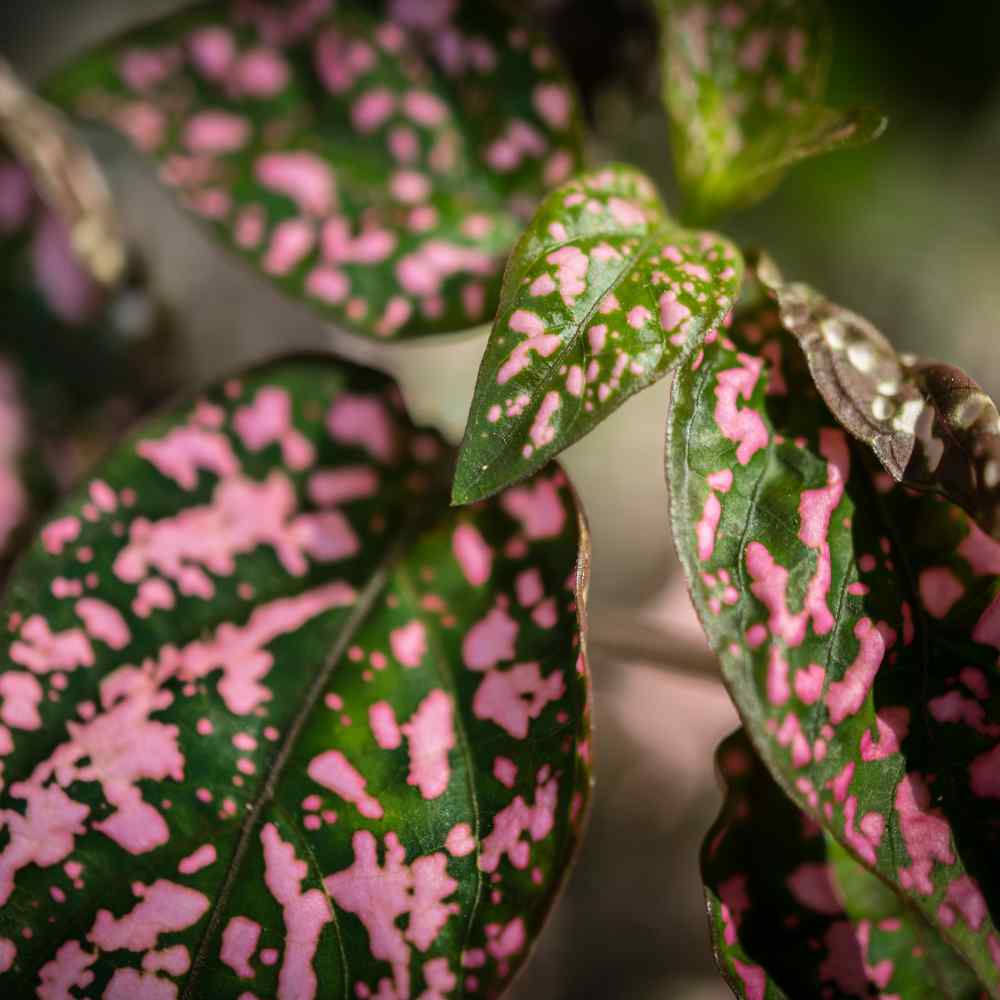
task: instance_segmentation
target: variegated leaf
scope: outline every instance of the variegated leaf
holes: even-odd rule
[[[580,833],[589,793],[587,676],[582,640],[585,535],[571,489],[556,468],[492,502],[458,513],[446,506],[450,455],[437,438],[410,425],[393,384],[382,375],[330,360],[286,360],[227,380],[133,433],[48,524],[13,576],[3,618],[6,629],[0,682],[3,777],[0,846],[0,988],[5,996],[195,998],[421,998],[496,996],[520,966],[555,897]]]
[[[704,843],[701,861],[714,948],[721,973],[741,1000],[783,1000],[802,997],[845,998],[934,996],[949,1000],[976,1000],[984,994],[971,971],[915,910],[850,856],[787,798],[762,764],[742,730],[729,737],[718,750],[717,765],[726,786],[725,804]]]
[[[456,474],[453,497],[459,504],[479,499],[534,471],[591,430],[632,395],[663,377],[729,310],[738,293],[744,265],[734,245],[716,234],[684,230],[670,219],[649,179],[628,166],[608,166],[567,183],[549,195],[515,249],[505,275],[498,314],[483,358]]]
[[[773,302],[745,306],[725,335],[713,338],[678,371],[672,405],[669,469],[675,533],[691,592],[747,731],[769,770],[796,802],[858,860],[903,894],[969,963],[991,996],[1000,996],[1000,938],[995,916],[1000,894],[995,858],[1000,841],[1000,787],[996,779],[1000,742],[998,651],[1000,647],[1000,544],[987,537],[961,509],[936,496],[899,487],[841,427],[816,391],[797,340],[783,329]]]
[[[579,165],[578,120],[574,97],[549,48],[491,1],[353,0],[232,0],[198,6],[120,37],[59,74],[47,89],[50,96],[84,116],[101,120],[124,133],[159,163],[159,176],[190,209],[273,282],[351,330],[384,339],[467,329],[492,317],[505,256],[546,188],[567,178]]]
[[[867,143],[881,135],[887,120],[869,108],[841,111],[823,105],[832,39],[823,0],[658,0],[662,12],[665,103],[670,116],[673,153],[690,220],[704,221],[730,209],[747,207],[769,194],[794,162],[840,148]]]
[[[939,492],[966,509],[988,533],[1000,540],[1000,411],[985,390],[958,368],[910,355],[898,355],[890,342],[866,319],[833,303],[804,284],[785,284],[773,262],[764,257],[755,261],[755,268],[780,307],[783,325],[798,337],[817,387],[834,416],[856,437],[870,445],[884,467],[896,480],[914,488]]]

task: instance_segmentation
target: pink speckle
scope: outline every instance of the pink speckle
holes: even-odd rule
[[[333,210],[336,198],[336,187],[333,173],[328,163],[318,155],[308,152],[267,153],[256,161],[255,172],[257,180],[264,186],[291,199],[305,216],[323,217]]]
[[[837,725],[845,718],[859,711],[866,698],[886,652],[887,644],[882,632],[867,618],[863,618],[855,625],[854,634],[860,645],[860,649],[854,661],[847,667],[842,680],[831,684],[825,697],[832,724]]]
[[[81,526],[78,517],[68,516],[49,523],[41,532],[41,539],[46,551],[53,555],[61,554],[65,545],[75,541],[79,536]]]
[[[7,972],[13,965],[16,958],[17,950],[16,946],[9,938],[0,938],[0,974]]]
[[[937,619],[944,619],[964,593],[965,587],[950,568],[943,566],[924,569],[919,575],[919,588],[921,599],[930,614]]]
[[[236,52],[236,44],[231,32],[222,27],[210,26],[194,31],[188,40],[192,64],[201,75],[208,80],[219,81],[226,75],[234,60]]]
[[[643,306],[635,306],[629,312],[627,316],[627,323],[634,329],[638,330],[643,328],[652,318],[652,312]]]
[[[455,529],[452,538],[452,550],[467,581],[474,587],[482,586],[489,580],[492,569],[492,551],[480,532],[474,525],[463,520]]]
[[[363,134],[369,134],[375,132],[393,114],[396,104],[396,98],[390,91],[384,88],[378,88],[364,93],[355,103],[352,109],[352,121],[356,129]]]
[[[205,844],[198,848],[191,854],[181,860],[178,866],[178,871],[185,875],[191,875],[212,864],[217,860],[217,854],[215,846],[211,844]]]
[[[417,668],[428,650],[426,628],[422,621],[415,619],[406,625],[390,631],[390,647],[395,657],[405,668]]]
[[[502,756],[498,756],[494,759],[493,770],[493,774],[496,779],[507,788],[512,789],[516,781],[518,770],[517,765],[509,758]]]
[[[876,724],[878,739],[876,743],[872,740],[870,732],[866,730],[861,737],[860,748],[862,759],[867,762],[885,759],[891,755],[899,752],[909,730],[910,712],[906,707],[898,706],[877,709]]]
[[[561,673],[557,671],[543,678],[538,662],[519,663],[506,671],[495,669],[489,670],[477,689],[473,702],[473,712],[477,718],[494,722],[516,739],[526,739],[531,719],[538,719],[546,705],[561,698],[565,692],[565,684]]]
[[[251,125],[247,118],[219,110],[206,110],[197,113],[190,118],[185,126],[184,141],[188,148],[194,153],[221,154],[232,153],[242,149],[250,139]]]
[[[74,605],[76,612],[83,622],[87,632],[92,638],[102,641],[112,649],[118,651],[128,645],[131,640],[131,633],[124,619],[118,610],[109,604],[96,598],[83,598]]]
[[[300,265],[312,251],[316,240],[315,224],[306,218],[294,218],[281,221],[274,229],[262,266],[267,273],[275,275],[287,275]]]
[[[458,823],[450,830],[447,836],[445,845],[448,853],[455,857],[463,857],[475,850],[476,842],[468,823]]]
[[[448,854],[440,853],[419,857],[410,865],[405,864],[405,851],[394,833],[386,834],[385,867],[378,866],[376,840],[372,833],[363,830],[355,833],[352,842],[356,860],[349,868],[325,878],[324,883],[331,897],[341,908],[356,915],[368,931],[370,951],[373,957],[391,964],[396,996],[410,995],[409,942],[423,952],[428,948],[452,915],[459,912],[459,904],[443,902],[458,889],[458,883],[446,874]],[[398,925],[399,918],[409,914],[409,921],[405,930]]]
[[[331,750],[317,756],[309,763],[307,772],[310,778],[356,806],[361,815],[373,819],[381,819],[384,811],[380,803],[365,791],[367,782],[340,751]]]
[[[381,749],[396,749],[402,744],[402,735],[398,725],[393,707],[386,700],[372,704],[369,710],[369,724],[377,744]]]
[[[659,303],[661,325],[666,332],[671,333],[677,329],[681,324],[691,316],[691,312],[689,308],[678,301],[676,293],[672,291],[666,291],[660,296]]]
[[[297,858],[293,846],[282,839],[275,824],[269,823],[262,828],[260,837],[264,852],[265,882],[270,893],[282,907],[286,933],[284,955],[278,979],[277,1000],[315,1000],[318,984],[313,964],[323,927],[333,920],[330,905],[321,889],[315,888],[303,892],[302,885],[308,874],[308,865]]]
[[[817,664],[812,664],[800,669],[795,673],[793,684],[797,697],[805,704],[810,705],[816,703],[821,697],[826,674],[825,668]]]
[[[410,769],[407,783],[418,788],[423,798],[429,800],[437,798],[446,791],[450,777],[448,753],[455,745],[451,700],[443,690],[434,690],[424,699],[411,719],[400,727],[409,744]]]
[[[504,510],[510,515],[520,521],[525,535],[531,541],[555,537],[561,534],[565,524],[566,509],[552,481],[548,479],[538,479],[531,485],[514,487],[507,490],[501,495],[500,502]]]
[[[895,803],[901,832],[911,864],[906,868],[900,868],[898,874],[902,887],[930,896],[934,891],[931,875],[935,862],[947,865],[954,864],[955,858],[951,846],[950,827],[940,811],[931,809],[931,796],[923,776],[912,771],[902,778],[896,788]]]
[[[488,873],[496,873],[503,855],[507,855],[513,867],[522,871],[528,868],[531,860],[531,844],[522,838],[526,832],[535,843],[544,839],[553,831],[555,819],[555,808],[558,801],[558,782],[554,777],[537,785],[534,804],[529,806],[520,795],[515,797],[511,804],[496,814],[492,831],[483,841],[479,864],[481,870]]]
[[[327,429],[333,439],[344,444],[359,445],[367,449],[372,456],[386,464],[392,462],[396,453],[396,441],[394,425],[384,403],[377,397],[343,393],[334,400],[327,414],[326,423]]]
[[[486,616],[470,628],[463,642],[463,658],[466,666],[473,670],[480,671],[491,669],[501,662],[513,660],[515,654],[515,643],[519,629],[518,625],[503,607],[498,606],[489,611]]]
[[[209,899],[203,893],[163,879],[159,879],[146,889],[141,899],[131,912],[117,919],[106,909],[99,910],[94,924],[87,937],[101,949],[108,951],[123,949],[143,951],[155,948],[160,934],[181,932],[196,924],[209,909]]]
[[[252,978],[255,974],[251,961],[256,951],[262,930],[260,924],[249,918],[242,916],[237,916],[230,919],[223,932],[220,958],[239,978]]]
[[[287,62],[278,52],[268,48],[259,47],[248,51],[242,55],[233,70],[233,81],[236,87],[242,94],[256,98],[274,98],[287,86],[289,78],[289,70]]]
[[[750,400],[760,377],[763,364],[761,359],[740,353],[738,357],[740,363],[739,367],[720,372],[717,378],[715,419],[723,435],[729,440],[737,443],[737,458],[741,465],[748,464],[756,452],[767,445],[769,438],[767,429],[760,415],[755,409],[737,407],[739,398]]]

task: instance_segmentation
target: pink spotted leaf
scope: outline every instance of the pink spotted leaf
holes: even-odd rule
[[[673,393],[668,460],[674,533],[696,607],[755,750],[784,791],[855,859],[903,896],[971,967],[991,997],[1000,996],[1000,881],[997,877],[1000,723],[996,666],[1000,641],[1000,546],[964,511],[937,494],[917,492],[893,482],[865,445],[852,438],[823,402],[796,337],[783,328],[777,305],[758,289],[742,305],[726,333],[713,337],[679,369]]]
[[[482,361],[455,478],[453,500],[463,504],[483,497],[530,473],[590,431],[631,396],[662,378],[726,315],[738,294],[743,267],[739,251],[717,234],[684,230],[670,219],[650,180],[632,167],[612,165],[570,181],[549,195],[516,247],[507,269],[496,320]]]
[[[823,105],[831,50],[831,36],[824,0],[656,0],[661,8],[664,98],[670,118],[673,153],[679,179],[686,196],[686,217],[703,223],[728,210],[747,207],[770,194],[793,163],[837,149],[864,144],[878,137],[887,123],[881,114],[867,107],[843,112]]]
[[[2,617],[6,630],[0,674],[0,989],[2,995],[307,1000],[323,997],[408,1000],[499,995],[523,962],[565,877],[585,816],[590,787],[588,681],[582,640],[587,537],[570,486],[555,466],[487,504],[456,512],[446,502],[452,456],[437,437],[411,425],[393,382],[372,371],[316,358],[283,360],[224,381],[145,424],[122,444],[46,525],[15,571]]]
[[[566,179],[580,166],[579,125],[575,99],[550,47],[489,0],[426,3],[422,0],[294,0],[229,0],[196,6],[120,37],[60,72],[48,86],[48,96],[77,113],[116,128],[158,164],[158,176],[190,210],[273,283],[349,330],[379,338],[402,338],[467,329],[486,322],[494,313],[503,263],[520,230],[547,188]]]
[[[898,355],[890,342],[866,319],[830,301],[804,284],[783,282],[775,264],[765,257],[755,260],[754,267],[779,305],[784,326],[798,337],[818,389],[833,414],[850,433],[871,446],[878,459],[895,480],[914,488],[940,492],[969,512],[986,532],[1000,540],[1000,411],[985,390],[959,368],[908,354]]]
[[[726,981],[740,1000],[780,1000],[803,997],[845,998],[934,996],[947,1000],[976,1000],[984,995],[973,974],[919,913],[851,857],[838,843],[798,809],[771,777],[742,731],[722,742],[716,761],[725,786],[725,805],[703,844],[701,863],[716,960]]]

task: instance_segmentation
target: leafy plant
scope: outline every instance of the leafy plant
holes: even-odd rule
[[[959,368],[897,352],[870,321],[782,274],[767,255],[697,227],[767,196],[797,160],[875,139],[886,123],[877,111],[837,111],[824,104],[832,38],[820,0],[661,0],[664,102],[683,207],[669,210],[650,179],[628,163],[583,167],[575,92],[548,43],[499,5],[457,0],[238,0],[197,6],[121,36],[58,72],[43,90],[56,104],[121,131],[155,162],[160,180],[271,282],[365,338],[413,338],[493,321],[460,450],[411,422],[391,378],[331,357],[287,357],[226,377],[132,429],[51,514],[7,581],[0,687],[0,984],[18,996],[410,1000],[501,995],[524,961],[562,885],[583,831],[591,787],[586,605],[590,539],[571,484],[551,461],[639,391],[674,372],[665,457],[673,532],[691,595],[743,726],[718,752],[727,798],[701,853],[711,932],[720,971],[738,998],[1000,996],[997,661],[1000,644],[1000,412],[987,393]],[[54,343],[100,344],[120,234],[99,172],[53,112],[0,73],[0,241],[0,295],[17,328],[31,329],[17,360],[49,385]],[[60,236],[58,281],[38,265],[46,225]],[[16,474],[27,446],[20,437],[3,457]]]

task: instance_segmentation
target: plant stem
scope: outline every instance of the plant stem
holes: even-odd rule
[[[115,285],[123,275],[126,264],[126,247],[122,229],[103,173],[89,149],[76,135],[68,121],[60,111],[36,95],[24,84],[6,61],[0,58],[0,144],[8,145],[31,174],[45,202],[66,226],[74,251],[96,281],[107,286]]]
[[[721,681],[717,659],[706,644],[689,640],[660,627],[646,625],[636,621],[634,615],[628,612],[603,610],[590,616],[588,645],[591,651],[612,659],[638,661],[665,671],[717,682]]]

